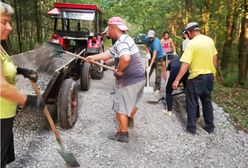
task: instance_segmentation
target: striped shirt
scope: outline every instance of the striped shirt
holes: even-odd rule
[[[124,34],[120,36],[119,40],[116,41],[114,45],[110,48],[108,52],[110,56],[115,58],[116,67],[117,67],[119,62],[119,58],[124,55],[130,55],[131,57],[131,59],[128,66],[127,66],[123,72],[123,76],[116,78],[117,82],[117,87],[123,87],[137,83],[145,79],[145,71],[142,65],[140,53],[138,48],[134,42],[134,41],[129,35],[125,34]]]

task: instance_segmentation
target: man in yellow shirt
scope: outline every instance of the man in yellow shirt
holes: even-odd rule
[[[187,121],[187,125],[186,129],[188,133],[196,134],[196,115],[198,102],[198,98],[200,98],[202,105],[203,109],[203,113],[205,124],[204,129],[209,133],[214,133],[214,122],[213,109],[211,99],[211,92],[213,88],[214,82],[214,77],[216,72],[217,60],[217,51],[214,44],[214,41],[209,37],[200,33],[200,28],[197,22],[191,22],[186,26],[185,30],[191,40],[189,42],[185,51],[182,56],[180,60],[182,63],[179,73],[173,83],[173,89],[177,89],[180,80],[189,68],[189,75],[186,87],[186,101]]]

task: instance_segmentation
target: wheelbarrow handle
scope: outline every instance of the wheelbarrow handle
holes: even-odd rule
[[[102,64],[96,61],[90,60],[89,61],[89,62],[97,65],[107,69],[115,72],[116,70],[113,68],[109,66],[105,65]],[[82,61],[86,61],[86,58],[83,57],[79,55],[66,51],[64,51],[65,53],[71,55],[75,57],[84,60]]]
[[[62,148],[64,148],[63,143],[62,145],[62,140],[59,133],[58,132],[54,122],[52,118],[46,105],[45,106],[43,111],[48,121],[53,133],[54,133],[55,136],[57,141]],[[34,90],[37,96],[41,98],[42,100],[43,98],[37,85],[37,84],[31,81],[32,87]]]

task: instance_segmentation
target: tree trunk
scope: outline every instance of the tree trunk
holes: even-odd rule
[[[192,0],[185,0],[186,12],[186,25],[188,23],[192,16],[192,14],[193,10],[191,9],[193,9],[192,6]]]
[[[15,13],[16,21],[17,33],[18,37],[19,51],[21,54],[22,50],[22,44],[21,39],[22,33],[21,28],[19,15],[20,15],[22,14],[18,12],[18,8],[20,8],[19,4],[19,0],[14,0],[14,5]]]
[[[42,21],[42,17],[40,13],[41,13],[40,11],[39,4],[39,0],[35,0],[34,3],[35,16],[36,28],[37,32],[36,30],[37,35],[36,33],[37,37],[37,41],[40,45],[42,42],[42,23],[41,25]]]
[[[221,60],[221,69],[223,70],[227,70],[232,53],[232,43],[234,39],[234,30],[236,22],[236,16],[234,20],[234,17],[235,13],[238,13],[234,11],[237,11],[235,7],[236,7],[235,2],[237,0],[230,0],[228,4],[227,5],[228,8],[227,11],[226,26],[226,36],[225,43],[224,43],[222,55]]]
[[[238,64],[239,72],[239,82],[242,86],[244,84],[247,77],[248,61],[248,0],[244,0],[243,2],[244,10],[243,16],[242,18],[241,31],[239,43]]]
[[[205,6],[204,4],[205,8],[203,9],[202,10],[202,14],[201,14],[203,22],[204,22],[203,28],[202,30],[204,34],[208,35],[209,33],[209,28],[210,12],[211,0],[205,0]]]

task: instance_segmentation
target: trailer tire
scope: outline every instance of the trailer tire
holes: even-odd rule
[[[62,83],[59,91],[57,104],[58,118],[59,119],[61,128],[68,129],[73,127],[76,122],[78,115],[78,92],[76,84],[72,79],[65,79]]]
[[[90,87],[90,64],[88,63],[84,63],[82,67],[81,66],[80,79],[80,87],[82,91],[88,91]]]

